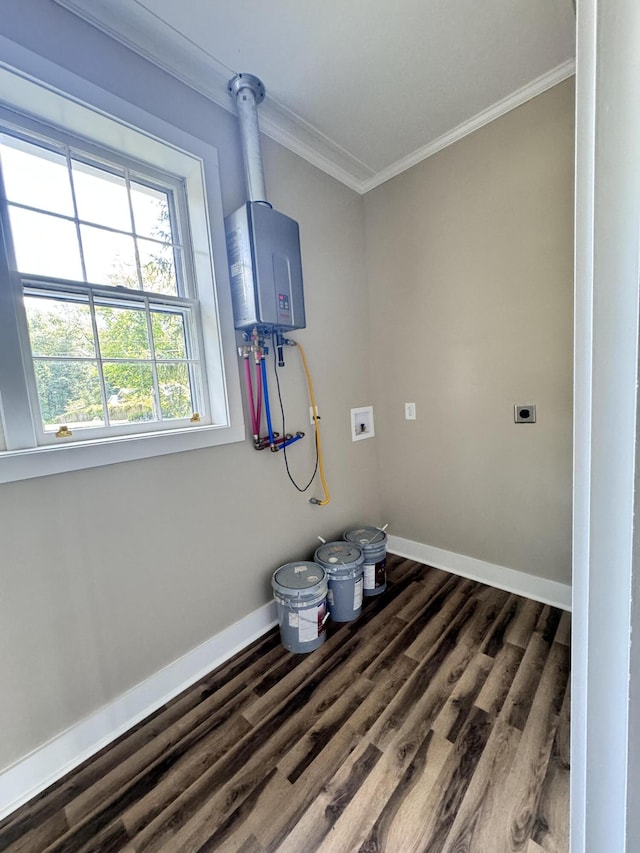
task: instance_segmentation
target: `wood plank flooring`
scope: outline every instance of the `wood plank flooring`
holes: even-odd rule
[[[569,616],[559,610],[390,555],[387,593],[366,601],[358,621],[331,628],[325,645],[309,655],[293,655],[282,648],[275,629],[20,809],[0,823],[0,850],[12,853],[152,853],[189,853],[193,851],[365,853],[497,853],[568,852],[569,718]]]

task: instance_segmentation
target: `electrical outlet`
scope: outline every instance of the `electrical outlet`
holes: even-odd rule
[[[515,423],[536,423],[536,408],[535,404],[516,404],[514,407],[514,419]]]
[[[315,424],[314,417],[313,407],[310,406],[309,409],[310,424],[313,425]],[[320,416],[317,405],[315,408],[315,414],[317,419],[320,420]]]
[[[416,420],[416,408],[415,403],[405,403],[405,420]]]

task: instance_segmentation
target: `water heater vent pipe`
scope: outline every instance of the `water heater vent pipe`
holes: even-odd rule
[[[245,178],[247,187],[248,201],[259,202],[267,204],[260,144],[257,106],[265,99],[265,88],[260,79],[253,75],[244,73],[238,73],[229,82],[227,88],[230,94],[235,98],[240,127],[241,141]]]

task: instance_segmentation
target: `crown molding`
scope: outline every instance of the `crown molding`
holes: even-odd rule
[[[228,68],[134,0],[109,0],[109,4],[96,0],[53,0],[59,5],[89,23],[226,110],[236,116],[235,106],[227,91],[228,80],[240,69]],[[260,129],[265,134],[357,192],[361,192],[361,186],[375,175],[374,171],[268,94],[260,109]]]
[[[309,123],[268,94],[260,109],[260,128],[263,133],[359,194],[364,194],[571,76],[575,73],[575,59],[560,65],[446,133],[378,172],[366,165]],[[53,0],[59,5],[97,28],[234,115],[235,106],[227,91],[228,80],[238,71],[227,67],[135,0]]]
[[[378,173],[372,178],[362,183],[360,192],[364,194],[463,138],[574,75],[576,64],[574,58],[563,63],[501,100],[424,146],[420,148]]]

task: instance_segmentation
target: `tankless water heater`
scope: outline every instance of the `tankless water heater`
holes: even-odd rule
[[[298,223],[261,201],[250,201],[225,219],[235,329],[247,329],[257,326],[276,327],[282,331],[305,328],[305,316],[299,231]]]

